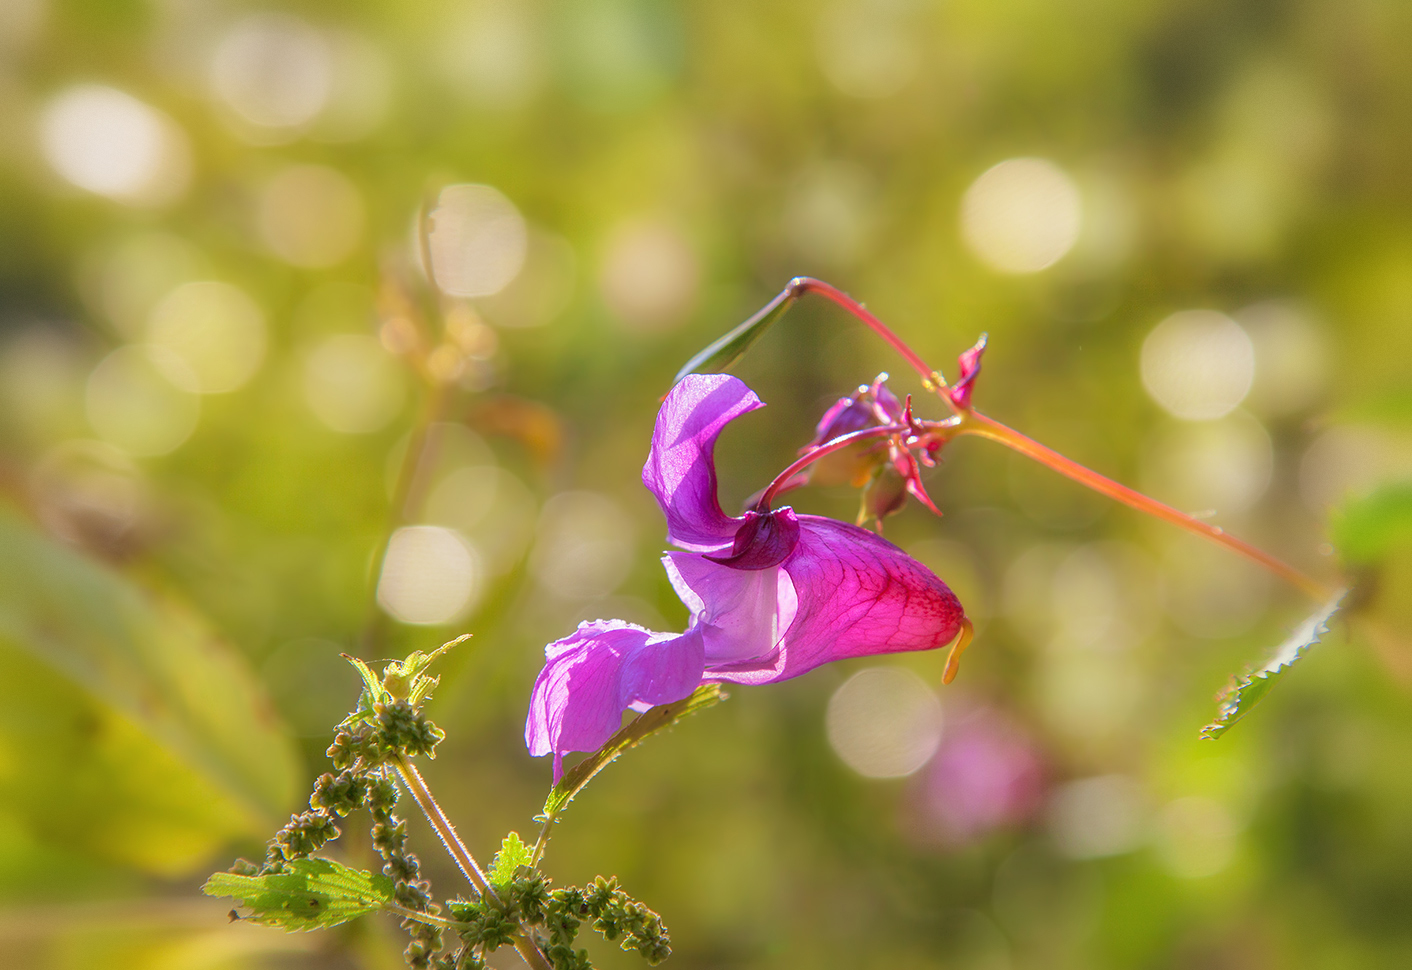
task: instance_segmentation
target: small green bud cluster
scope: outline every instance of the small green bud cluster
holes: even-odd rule
[[[371,841],[384,860],[383,873],[393,880],[393,899],[404,909],[435,916],[441,910],[433,901],[430,882],[420,878],[419,858],[407,850],[407,824],[393,812],[399,793],[388,763],[399,757],[434,756],[434,750],[445,734],[421,713],[420,705],[407,699],[385,698],[361,709],[338,727],[327,753],[338,773],[326,772],[315,781],[308,811],[294,815],[269,843],[263,866],[239,859],[230,871],[246,876],[281,872],[289,861],[304,858],[341,836],[338,820],[363,807],[372,815]],[[442,946],[442,928],[409,916],[401,923],[412,939],[404,954],[413,970],[431,967]],[[423,684],[419,699],[424,699],[430,685]],[[475,966],[461,962],[457,970]]]
[[[500,890],[501,901],[460,899],[448,901],[448,910],[457,921],[468,925],[458,931],[465,944],[487,954],[509,942],[519,923],[539,929],[547,939],[544,950],[555,970],[592,970],[587,951],[573,949],[581,923],[591,920],[594,929],[611,941],[622,937],[621,948],[638,951],[650,965],[658,965],[670,955],[670,939],[658,915],[620,889],[615,878],[598,877],[592,886],[581,889],[573,886],[551,891],[544,876],[538,872],[525,871]]]

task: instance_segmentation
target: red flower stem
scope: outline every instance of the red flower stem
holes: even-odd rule
[[[866,324],[903,356],[919,375],[926,390],[933,391],[956,415],[946,427],[946,438],[958,434],[972,434],[995,440],[1112,499],[1218,543],[1254,561],[1317,600],[1325,601],[1332,591],[1286,563],[1220,529],[1096,473],[999,422],[973,410],[959,408],[946,392],[947,382],[889,328],[854,299],[832,285],[811,277],[798,277],[790,281],[781,296],[792,299],[810,291],[826,297]],[[802,456],[773,481],[760,500],[760,509],[767,509],[772,498],[789,478],[821,457],[862,438],[887,434],[902,428],[872,428],[833,440]]]
[[[976,435],[996,441],[1110,498],[1227,547],[1264,567],[1317,600],[1324,601],[1332,594],[1330,590],[1293,567],[1255,547],[1228,534],[1221,528],[1200,520],[1116,482],[1081,465],[1005,425],[972,409],[964,417],[954,433]]]
[[[912,430],[906,425],[896,424],[864,429],[840,436],[816,447],[812,448],[782,471],[770,484],[762,494],[757,504],[757,509],[767,512],[773,499],[789,479],[816,461],[859,441]]]
[[[847,294],[832,285],[817,279],[808,277],[795,277],[787,286],[785,292],[793,298],[810,292],[820,294],[846,310],[873,330],[904,357],[917,372],[928,390],[934,390],[946,387],[946,381],[940,373],[932,368],[899,337],[879,319]]]

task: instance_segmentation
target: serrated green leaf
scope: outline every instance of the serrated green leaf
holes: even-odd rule
[[[1412,542],[1412,482],[1397,482],[1379,488],[1369,495],[1351,500],[1333,513],[1330,525],[1330,534],[1336,549],[1345,562],[1361,565],[1372,563],[1382,558],[1396,545]]]
[[[1233,680],[1222,696],[1216,719],[1201,730],[1201,737],[1208,740],[1220,737],[1249,712],[1270,690],[1288,669],[1304,657],[1312,646],[1318,643],[1327,631],[1329,621],[1339,608],[1348,590],[1340,590],[1314,614],[1307,618],[1281,646],[1264,666],[1254,671],[1249,670]]]
[[[726,370],[742,357],[754,342],[788,310],[799,297],[788,287],[747,320],[702,350],[684,365],[673,380],[674,384],[689,374],[718,372]]]
[[[318,858],[307,858],[289,862],[284,872],[255,876],[218,872],[209,878],[202,890],[206,895],[236,898],[251,911],[243,917],[258,923],[281,927],[291,931],[303,931],[336,926],[364,914],[378,910],[393,902],[393,880],[384,875],[352,869],[330,860]]]
[[[517,832],[512,831],[503,839],[501,848],[494,858],[489,876],[490,882],[498,888],[509,884],[517,870],[522,866],[531,865],[531,856],[529,848],[523,843]]]

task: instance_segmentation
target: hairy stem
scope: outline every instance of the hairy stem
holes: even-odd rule
[[[1331,593],[1325,586],[1291,566],[1252,545],[1230,535],[1221,528],[1195,518],[1099,474],[993,419],[973,410],[966,414],[956,429],[956,434],[972,434],[998,442],[1110,498],[1222,545],[1260,565],[1317,600],[1326,600]]]
[[[499,904],[500,900],[481,868],[460,839],[454,827],[437,802],[417,769],[405,758],[399,755],[392,761],[407,788],[451,857],[478,894]],[[528,966],[536,970],[552,970],[548,960],[522,925],[513,938],[513,944]]]

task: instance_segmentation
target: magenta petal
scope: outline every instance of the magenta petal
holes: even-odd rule
[[[631,706],[670,703],[688,696],[702,681],[705,660],[701,633],[695,629],[681,635],[657,633],[620,620],[582,622],[575,633],[546,647],[546,663],[534,685],[526,727],[526,745],[534,757],[554,753],[554,784],[562,777],[562,756],[569,751],[592,751],[602,746],[620,727],[622,712]]]
[[[731,546],[740,521],[725,515],[719,506],[713,449],[721,430],[732,420],[764,405],[740,379],[724,374],[686,376],[668,394],[659,411],[648,459],[641,474],[644,485],[654,494],[667,520],[669,541],[689,551],[719,553]]]
[[[975,344],[958,357],[959,376],[957,381],[948,392],[951,399],[956,406],[962,409],[969,409],[975,381],[981,369],[981,360],[987,344],[988,335],[983,333]]]
[[[798,607],[775,655],[751,662],[711,665],[707,677],[746,684],[766,683],[797,676],[823,663],[856,656],[930,649],[944,645],[956,637],[965,613],[957,597],[932,572],[891,543],[866,530],[823,517],[800,514],[801,537],[794,553],[782,566],[792,582]]]
[[[796,515],[790,507],[763,513],[750,510],[743,515],[744,523],[737,531],[728,557],[706,556],[712,561],[736,570],[759,570],[779,565],[792,553],[798,541],[799,529]]]
[[[793,584],[783,569],[778,566],[754,570],[740,570],[721,565],[700,554],[670,552],[662,560],[674,588],[691,612],[693,628],[702,631],[707,666],[763,660],[775,656],[783,633],[793,621],[798,606]]]

